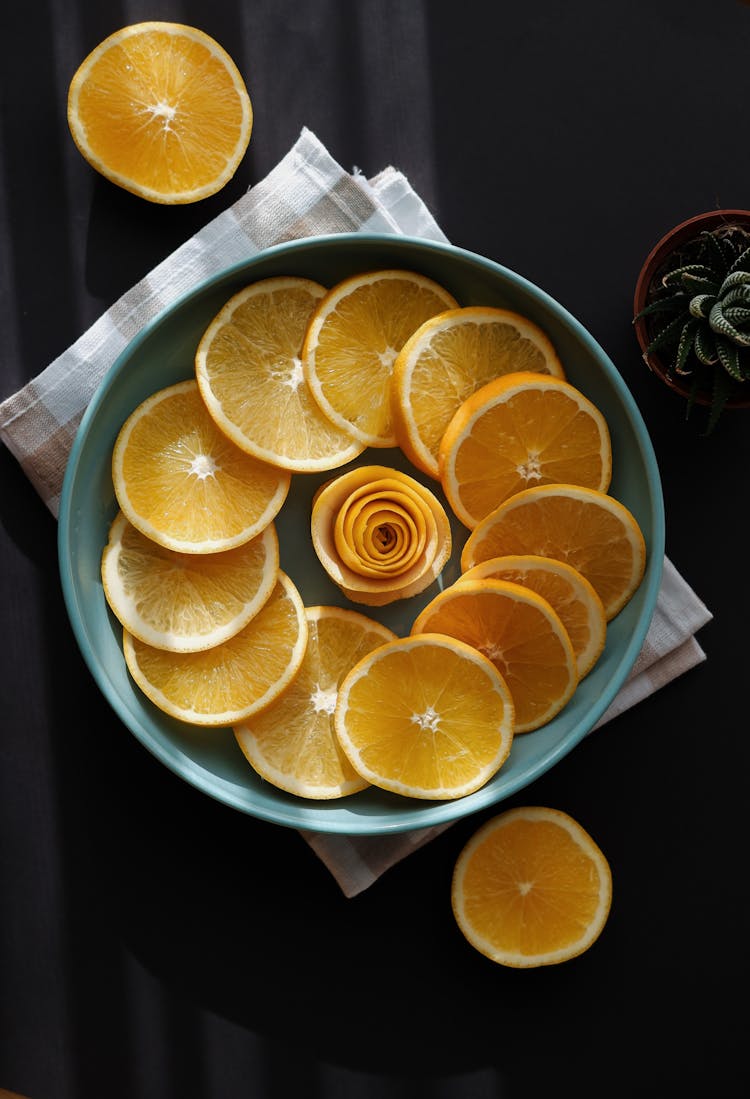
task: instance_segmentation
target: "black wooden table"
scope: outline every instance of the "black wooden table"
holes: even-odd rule
[[[750,6],[734,0],[655,0],[512,3],[469,0],[276,0],[110,5],[71,0],[2,7],[0,400],[41,371],[135,281],[269,171],[308,125],[342,165],[373,174],[390,162],[405,172],[453,242],[505,264],[549,292],[586,326],[618,366],[644,416],[660,463],[667,516],[667,554],[715,616],[699,635],[708,660],[593,735],[509,804],[539,803],[567,810],[592,833],[611,861],[615,894],[610,920],[596,946],[573,963],[520,973],[494,966],[467,946],[454,924],[448,894],[453,863],[463,843],[488,813],[459,822],[350,901],[295,832],[239,814],[196,791],[164,768],[124,729],[98,691],[74,642],[58,580],[55,523],[6,448],[0,449],[1,720],[0,725],[0,1086],[35,1099],[416,1099],[534,1099],[552,1094],[727,1098],[746,1094],[744,990],[748,976],[746,626],[748,413],[727,413],[714,435],[644,368],[632,330],[632,295],[641,260],[670,225],[712,207],[749,207]],[[237,175],[219,195],[189,207],[150,206],[96,177],[73,146],[64,115],[68,81],[84,54],[117,27],[153,17],[199,25],[227,47],[246,77],[256,113],[250,149]]]

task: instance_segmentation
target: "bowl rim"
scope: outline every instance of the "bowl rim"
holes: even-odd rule
[[[163,308],[129,341],[102,378],[81,419],[66,465],[58,515],[58,563],[65,604],[77,644],[100,691],[129,732],[172,772],[220,802],[254,817],[284,826],[330,834],[386,835],[446,824],[506,800],[537,779],[570,752],[588,734],[612,702],[632,670],[652,620],[661,583],[665,546],[665,517],[660,475],[649,433],[632,394],[611,359],[580,321],[545,291],[515,271],[483,255],[447,242],[391,233],[355,232],[310,236],[267,247],[206,277]],[[586,715],[549,751],[510,782],[498,798],[489,783],[464,799],[411,803],[375,817],[360,815],[342,821],[336,815],[316,812],[321,803],[298,798],[288,808],[284,802],[272,808],[252,806],[236,794],[231,784],[219,776],[208,790],[193,760],[179,760],[144,730],[134,727],[133,716],[110,685],[84,626],[84,616],[70,562],[71,506],[89,429],[126,362],[156,330],[197,297],[246,270],[279,256],[294,256],[313,249],[348,245],[358,248],[402,246],[467,261],[504,278],[553,314],[604,368],[636,435],[646,471],[652,529],[642,594],[643,610],[618,660],[615,672]],[[337,799],[344,810],[349,799]]]

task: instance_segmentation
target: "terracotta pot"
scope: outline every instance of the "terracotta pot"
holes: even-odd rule
[[[673,227],[655,245],[644,261],[637,280],[634,297],[634,327],[644,360],[649,368],[670,388],[687,399],[690,395],[692,378],[672,375],[658,352],[646,353],[650,341],[648,317],[638,317],[639,313],[647,303],[652,282],[671,254],[699,235],[702,231],[714,229],[718,226],[738,224],[750,231],[750,210],[721,209],[707,212],[692,217]],[[741,383],[727,401],[725,408],[750,408],[750,383]],[[695,403],[707,406],[712,405],[710,392],[698,390],[693,399]]]

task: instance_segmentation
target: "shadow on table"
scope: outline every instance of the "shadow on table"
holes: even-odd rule
[[[154,980],[142,982],[142,996],[153,996],[153,981],[158,983],[162,1009],[196,1030],[196,1049],[188,1050],[181,1030],[182,1056],[200,1061],[200,1013],[209,1013],[256,1036],[272,1064],[295,1063],[319,1074],[326,1064],[373,1079],[455,1079],[485,1073],[474,1096],[521,1094],[502,1090],[499,1081],[527,1077],[551,1087],[571,1057],[569,1043],[582,1024],[601,1032],[601,1060],[610,1052],[620,1005],[614,998],[606,1013],[596,1009],[596,998],[611,978],[612,955],[595,949],[569,967],[520,972],[494,966],[470,948],[456,928],[450,908],[450,876],[455,856],[476,822],[461,822],[359,896],[348,901],[296,832],[254,820],[212,801],[158,766],[127,733],[110,728],[107,773],[117,780],[94,791],[88,810],[100,876],[97,904],[128,952]],[[128,1013],[153,1013],[153,1005],[139,1004],[131,986]],[[541,1031],[548,1056],[538,1058]]]

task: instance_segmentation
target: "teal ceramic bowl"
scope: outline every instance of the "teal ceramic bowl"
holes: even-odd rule
[[[209,796],[240,811],[281,825],[330,833],[385,834],[442,824],[498,803],[520,791],[566,756],[602,717],[629,674],[646,636],[660,585],[665,537],[660,476],[649,436],[631,394],[610,359],[580,323],[546,293],[513,272],[481,256],[450,245],[397,236],[353,234],[313,238],[273,247],[213,277],[169,307],[130,343],[108,373],[85,413],[70,455],[59,512],[59,560],[63,592],[72,627],[86,663],[120,721],[162,764]],[[100,558],[116,508],[110,473],[112,447],[123,421],[140,402],[160,388],[192,376],[194,351],[206,326],[231,295],[255,280],[278,275],[306,276],[327,285],[360,271],[392,267],[413,269],[438,281],[463,305],[488,304],[517,310],[541,326],[553,341],[570,380],[602,410],[611,430],[613,453],[611,493],[632,511],[644,532],[648,553],[645,577],[634,597],[609,625],[605,651],[563,711],[544,728],[516,737],[509,757],[497,775],[480,790],[459,800],[437,802],[408,799],[372,788],[344,799],[320,802],[295,798],[260,779],[246,762],[230,729],[207,730],[174,721],[153,706],[130,679],[121,650],[121,628],[108,609],[100,578]],[[306,604],[347,604],[318,563],[308,537],[311,498],[328,474],[293,476],[291,491],[277,520],[282,566],[298,587]],[[468,532],[456,523],[454,553],[441,578],[421,597],[369,611],[399,633],[406,635],[416,614],[435,593],[458,576],[460,552]],[[366,451],[358,461],[392,464],[418,475],[398,451]]]

